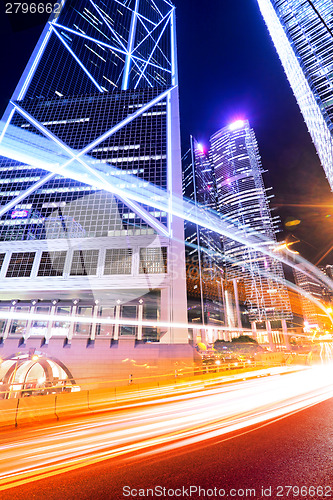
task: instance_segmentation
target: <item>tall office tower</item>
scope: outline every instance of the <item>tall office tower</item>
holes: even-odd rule
[[[295,280],[298,287],[306,293],[300,295],[303,314],[305,331],[312,331],[316,329],[322,329],[331,327],[331,323],[328,317],[322,309],[308,297],[310,296],[320,302],[324,305],[328,297],[324,296],[331,291],[323,288],[322,284],[313,277],[309,276],[309,274],[302,264],[298,264],[294,270]]]
[[[274,249],[276,240],[275,231],[276,219],[272,218],[268,202],[268,198],[263,181],[261,162],[256,139],[248,121],[238,120],[214,134],[211,138],[210,158],[213,164],[216,182],[218,211],[231,221],[229,228],[237,238],[243,238],[254,233],[260,234],[264,239],[254,248],[228,237],[224,237],[224,253],[226,261],[227,278],[234,282],[235,294],[237,298],[237,281],[243,281],[249,318],[255,328],[255,322],[266,321],[269,329],[271,320],[283,320],[290,319],[292,315],[282,267],[279,261],[261,252],[261,248]],[[241,327],[240,314],[237,321]]]
[[[42,321],[18,320],[3,322],[1,337],[44,335],[47,341],[52,336],[65,336],[70,341],[74,335],[86,335],[92,340],[98,335],[107,335],[116,340],[123,335],[169,343],[187,343],[187,330],[180,326],[163,328],[163,333],[153,327],[112,325],[112,320],[128,319],[186,323],[186,294],[183,221],[171,215],[175,195],[181,196],[181,170],[175,28],[175,9],[169,0],[64,0],[57,8],[44,30],[4,115],[5,126],[1,138],[8,157],[1,157],[1,209],[0,213],[1,307],[16,312],[44,313]],[[112,170],[113,179],[124,179],[123,187],[135,178],[164,190],[169,206],[168,212],[150,207],[148,189],[146,203],[135,201],[122,190],[112,194],[113,183],[106,181]],[[67,315],[79,315],[87,318],[87,322],[74,324],[63,319]],[[46,321],[49,313],[62,315],[62,321]],[[95,325],[98,317],[104,318],[104,324]],[[89,324],[89,317],[95,318],[95,323]],[[17,141],[10,147],[13,135]],[[47,173],[50,163],[53,170]]]
[[[333,266],[332,264],[328,264],[325,266],[320,266],[319,268],[324,274],[326,276],[332,279],[333,281]]]
[[[189,221],[185,221],[185,249],[187,273],[188,317],[190,322],[199,322],[206,324],[224,325],[225,319],[224,311],[223,280],[223,258],[220,235],[206,228],[201,227]],[[201,206],[201,210],[208,212],[217,209],[216,188],[213,168],[201,145],[191,136],[191,148],[183,158],[183,193],[186,198]]]
[[[332,264],[328,264],[325,266],[319,266],[320,271],[328,278],[330,278],[331,282],[331,286],[323,286],[322,288],[323,298],[325,303],[327,307],[328,308],[332,307],[333,303],[333,266]]]
[[[315,146],[329,183],[333,191],[333,62],[332,58],[333,48],[333,4],[331,0],[258,0],[259,6],[296,98]]]

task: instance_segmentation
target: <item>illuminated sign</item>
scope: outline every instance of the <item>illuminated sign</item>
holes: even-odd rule
[[[16,209],[12,211],[11,216],[12,219],[23,218],[27,218],[29,215],[29,210],[24,210]]]

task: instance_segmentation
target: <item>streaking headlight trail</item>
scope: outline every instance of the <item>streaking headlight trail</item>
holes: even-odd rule
[[[276,251],[277,244],[261,234],[252,231],[240,224],[236,224],[227,217],[180,197],[173,196],[173,202],[170,204],[165,190],[130,174],[119,173],[119,169],[109,164],[105,165],[88,154],[94,143],[79,151],[73,150],[56,138],[46,128],[44,132],[50,135],[49,138],[40,136],[14,126],[0,122],[0,154],[7,157],[49,172],[37,182],[0,209],[0,216],[12,208],[38,188],[47,182],[55,175],[61,175],[114,194],[124,201],[129,200],[149,205],[157,209],[193,223],[239,242],[244,245],[296,269],[297,263],[301,263],[304,274],[314,278],[318,283],[322,283],[327,289],[332,289],[332,281],[314,266],[298,255],[293,254],[293,261],[288,258],[288,250]],[[333,317],[317,299],[288,281],[288,287],[303,295],[317,305],[330,319],[333,324]],[[274,274],[268,273],[271,280],[280,281]],[[265,271],[260,270],[260,274],[266,275]]]
[[[147,402],[134,401],[113,412],[100,415],[90,415],[58,425],[34,430],[22,430],[19,435],[11,436],[1,444],[0,490],[7,489],[18,485],[117,457],[142,456],[160,453],[167,450],[173,450],[194,443],[204,443],[209,439],[222,437],[231,432],[238,431],[249,426],[258,425],[268,420],[277,419],[331,398],[333,394],[332,378],[333,370],[332,366],[306,368],[298,372],[282,374],[203,389],[196,386],[189,389],[184,387],[184,392],[174,390],[172,386],[160,389],[159,396]]]

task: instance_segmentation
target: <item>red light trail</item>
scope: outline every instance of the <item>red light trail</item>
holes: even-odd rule
[[[333,397],[333,387],[331,383],[333,366],[304,368],[297,372],[288,373],[286,368],[281,374],[271,369],[265,373],[277,373],[272,376],[227,384],[222,386],[215,380],[214,384],[204,388],[196,385],[192,387],[184,386],[176,389],[172,386],[154,390],[155,398],[149,401],[137,400],[123,402],[120,408],[111,412],[94,414],[39,429],[21,429],[20,434],[9,433],[5,435],[0,447],[2,459],[0,466],[0,491],[106,460],[122,457],[154,455],[196,443],[202,443],[212,438],[223,437],[231,432],[245,429],[249,426],[260,425],[269,420],[278,419]]]

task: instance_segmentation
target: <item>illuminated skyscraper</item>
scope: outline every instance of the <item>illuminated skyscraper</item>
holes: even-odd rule
[[[74,335],[87,335],[93,341],[96,335],[107,335],[116,340],[122,335],[171,343],[187,343],[187,330],[180,327],[165,328],[163,333],[153,328],[112,325],[112,318],[161,320],[178,323],[186,322],[186,299],[183,221],[149,205],[135,201],[121,193],[113,194],[99,187],[112,169],[115,177],[130,183],[129,174],[164,190],[171,212],[174,194],[181,196],[181,170],[175,28],[175,8],[169,0],[65,0],[48,22],[4,115],[1,139],[7,145],[15,132],[16,142],[0,160],[1,181],[0,240],[1,283],[0,287],[1,307],[20,312],[33,312],[110,318],[110,325],[53,322],[3,321],[0,337],[42,335],[47,339],[55,335],[66,336],[69,342]],[[52,172],[47,166],[55,160]]]
[[[313,276],[309,276],[306,268],[300,263],[294,268],[295,281],[301,292],[304,291],[304,294],[300,293],[300,299],[303,313],[305,332],[314,331],[317,329],[323,330],[331,327],[331,322],[325,313],[310,297],[329,308],[329,302],[331,290],[324,288],[322,283]]]
[[[187,278],[187,282],[189,321],[221,326],[225,322],[223,288],[223,257],[221,245],[221,236],[213,231],[185,220],[185,231]],[[201,208],[209,214],[209,210],[217,211],[216,187],[213,167],[208,156],[201,145],[195,139],[191,137],[191,147],[183,159],[183,192],[186,198],[191,200],[196,204],[200,204]]]
[[[331,0],[258,0],[259,6],[296,98],[317,151],[329,183],[333,191],[333,57],[333,4]]]
[[[230,220],[230,230],[237,236],[236,240],[227,237],[223,238],[227,272],[227,279],[234,282],[235,291],[237,292],[237,280],[243,283],[249,319],[252,323],[265,321],[290,319],[292,315],[282,267],[279,261],[263,253],[260,249],[272,250],[276,247],[276,219],[273,219],[269,207],[268,198],[262,177],[261,161],[255,136],[247,121],[240,120],[216,132],[211,138],[210,158],[213,165],[216,182],[217,198],[217,210]],[[237,238],[245,238],[253,234],[262,235],[263,240],[258,242],[255,248],[241,243]]]

